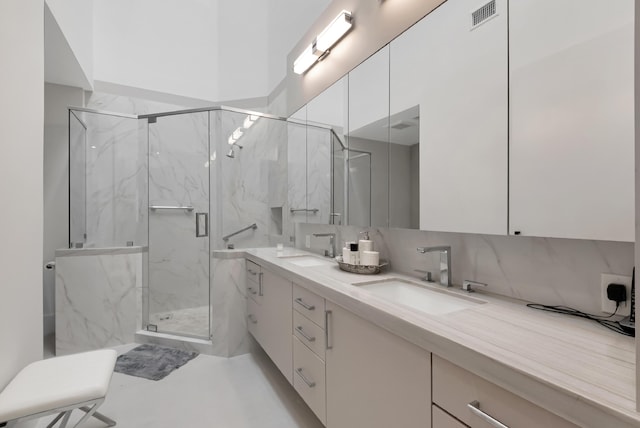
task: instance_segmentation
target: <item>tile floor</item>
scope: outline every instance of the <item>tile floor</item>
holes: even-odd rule
[[[322,428],[321,424],[261,349],[253,353],[227,359],[208,355],[201,355],[160,381],[155,381],[114,373],[108,396],[100,411],[115,420],[118,428],[203,428],[207,427],[224,428]],[[82,427],[89,428],[103,428],[104,424],[93,418]],[[53,417],[39,419],[36,428],[44,428]],[[137,345],[125,345],[117,348],[122,354]],[[72,416],[69,426],[82,415],[77,411]]]

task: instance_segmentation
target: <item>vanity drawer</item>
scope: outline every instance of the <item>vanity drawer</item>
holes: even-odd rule
[[[246,259],[246,288],[247,296],[249,297],[259,304],[261,304],[263,295],[262,284],[263,274],[259,265]]]
[[[326,427],[325,364],[301,342],[294,335],[293,340],[293,385],[296,390],[319,419]]]
[[[432,419],[433,421],[432,428],[468,428],[468,426],[462,423],[435,405],[432,405]]]
[[[559,428],[577,428],[577,426],[546,410],[479,377],[474,374],[451,363],[433,354],[432,366],[433,402],[458,419],[473,428],[491,428],[497,426],[486,421],[487,416],[482,417],[483,413],[509,427],[526,428],[550,427]],[[480,409],[474,411],[471,407],[473,402]]]
[[[315,353],[318,357],[324,361],[325,357],[325,330],[321,328],[307,318],[296,311],[293,311],[293,334],[304,344]]]
[[[293,285],[293,308],[297,311],[305,316],[319,326],[324,326],[324,322],[325,302],[323,298],[295,284]]]
[[[249,333],[258,341],[260,336],[259,330],[260,306],[252,299],[247,299],[247,325]]]
[[[256,286],[259,282],[259,278],[261,271],[261,266],[251,261],[247,260],[246,261],[246,273],[247,283],[252,282],[256,284]]]

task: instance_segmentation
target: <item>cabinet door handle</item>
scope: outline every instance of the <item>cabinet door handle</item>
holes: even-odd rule
[[[252,270],[253,269],[248,268],[247,271],[252,275],[254,276],[258,273]]]
[[[325,348],[328,350],[332,349],[332,344],[330,340],[330,327],[329,323],[332,312],[331,310],[326,310],[325,313]]]
[[[258,322],[254,315],[249,313],[248,318],[252,323],[257,324]]]
[[[303,298],[296,298],[295,301],[297,303],[303,307],[304,308],[311,311],[316,309],[314,305],[310,305],[306,303],[301,299]]]
[[[295,330],[299,332],[306,340],[310,342],[313,342],[317,339],[314,337],[309,335],[305,332],[304,331],[302,326],[297,326],[296,328],[295,326]]]
[[[510,428],[506,425],[505,425],[480,409],[480,405],[479,401],[475,400],[467,404],[467,408],[475,415],[483,420],[492,426],[498,428]]]
[[[249,292],[254,295],[258,294],[257,293],[254,289],[253,287],[248,287]]]
[[[259,281],[258,280],[259,289],[258,294],[259,296],[263,296],[263,274],[264,273],[260,272],[258,277]]]
[[[298,374],[307,385],[307,386],[311,388],[315,387],[316,383],[307,379],[303,372],[302,368],[297,368],[296,371]]]

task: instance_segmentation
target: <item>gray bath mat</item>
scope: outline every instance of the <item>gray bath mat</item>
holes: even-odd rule
[[[118,356],[115,368],[115,372],[143,378],[151,380],[161,380],[174,370],[179,368],[200,354],[196,352],[192,352],[154,345],[148,344],[143,344],[122,355]]]

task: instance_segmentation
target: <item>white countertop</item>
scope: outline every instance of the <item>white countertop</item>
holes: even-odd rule
[[[293,255],[312,255],[306,252],[288,248],[278,253],[275,248],[245,250],[246,258],[312,291],[385,329],[581,426],[599,428],[640,427],[640,414],[635,409],[635,343],[633,338],[623,336],[589,321],[573,317],[534,310],[526,307],[524,302],[481,292],[473,293],[471,297],[488,302],[468,309],[443,315],[430,315],[408,307],[388,302],[352,284],[391,277],[416,280],[407,276],[390,272],[372,276],[352,274],[339,270],[337,264],[320,266],[302,267],[293,264],[285,257]],[[447,292],[469,296],[467,292],[451,287]]]

